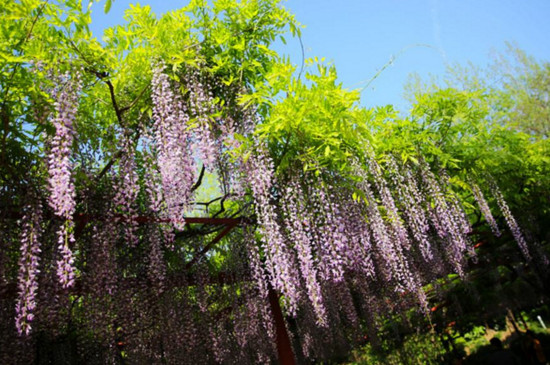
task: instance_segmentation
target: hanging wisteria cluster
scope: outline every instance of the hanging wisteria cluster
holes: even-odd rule
[[[187,130],[189,118],[180,94],[174,92],[167,74],[162,72],[163,66],[158,66],[153,69],[152,87],[153,110],[155,146],[158,154],[157,159],[162,181],[162,185],[169,218],[177,227],[182,228],[184,223],[183,219],[184,213],[188,208],[192,185],[194,181],[195,163],[191,156],[190,149],[190,137]]]
[[[367,333],[371,342],[377,342],[377,329],[385,313],[419,308],[420,313],[428,313],[428,300],[423,286],[452,271],[464,277],[469,260],[475,260],[470,223],[459,194],[451,188],[450,178],[442,167],[421,160],[416,164],[391,154],[378,155],[370,145],[349,160],[350,174],[346,175],[320,168],[310,172],[301,161],[293,161],[288,169],[278,172],[267,143],[253,134],[255,126],[261,122],[254,108],[241,106],[236,101],[245,88],[225,85],[197,69],[184,68],[172,73],[160,62],[152,66],[151,90],[152,112],[150,118],[141,115],[135,131],[123,125],[117,131],[120,153],[114,167],[77,198],[72,158],[80,87],[80,74],[64,75],[54,95],[56,102],[50,123],[56,128],[49,143],[47,197],[52,212],[43,212],[38,195],[25,205],[18,229],[20,252],[14,326],[21,339],[31,339],[35,330],[48,331],[48,326],[57,321],[56,334],[70,331],[78,337],[78,355],[92,363],[129,361],[135,363],[266,363],[275,360],[280,326],[274,319],[274,300],[282,305],[283,325],[298,358],[318,362],[347,351]],[[220,206],[212,218],[236,219],[238,223],[221,238],[216,238],[222,230],[213,223],[187,224],[185,219],[196,216],[198,203]],[[493,197],[527,261],[531,258],[528,245],[500,190],[491,182]],[[470,180],[471,193],[490,228],[498,237],[501,233],[478,181]],[[209,202],[195,202],[205,171],[220,179],[220,188],[207,186],[222,196]],[[231,154],[244,146],[245,140],[251,145],[247,153]],[[39,300],[43,288],[52,289],[43,295],[56,300]],[[53,272],[58,278],[58,287],[50,281]],[[48,249],[55,237],[56,250]],[[45,217],[52,216],[52,226]]]
[[[51,148],[48,160],[49,180],[49,203],[55,214],[63,220],[58,230],[58,246],[60,257],[57,261],[57,273],[61,283],[64,288],[72,287],[75,278],[74,267],[74,258],[70,247],[75,241],[73,232],[74,226],[73,216],[75,212],[75,190],[72,173],[73,167],[71,160],[72,148],[75,131],[75,121],[78,107],[79,93],[81,87],[80,72],[75,72],[72,76],[68,73],[61,76],[59,86],[54,90],[55,106],[55,115],[52,121],[56,131],[51,143]]]
[[[37,298],[39,267],[40,253],[41,253],[40,244],[42,229],[42,209],[39,201],[35,201],[33,205],[26,206],[24,215],[21,221],[21,255],[19,261],[18,290],[18,297],[16,303],[16,314],[15,323],[18,334],[22,334],[29,335],[31,331],[31,323],[34,317],[34,311],[37,305]]]

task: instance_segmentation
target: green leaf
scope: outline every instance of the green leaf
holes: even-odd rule
[[[106,14],[110,11],[112,3],[115,0],[106,0],[104,8],[104,13]]]

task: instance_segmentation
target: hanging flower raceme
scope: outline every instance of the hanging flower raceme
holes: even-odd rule
[[[466,236],[472,232],[472,228],[463,208],[459,198],[455,192],[451,188],[451,183],[450,178],[445,169],[440,169],[440,175],[441,185],[446,187],[447,202],[448,202],[451,212],[451,214],[458,226],[462,234]],[[471,248],[471,245],[466,246]]]
[[[115,188],[114,204],[120,210],[124,223],[125,240],[131,246],[135,246],[139,243],[139,238],[137,234],[138,224],[136,219],[137,215],[137,211],[135,206],[137,197],[140,189],[138,182],[137,168],[135,160],[135,149],[132,145],[132,141],[128,135],[124,134],[122,138],[122,156],[120,160],[118,175],[118,180],[116,181]]]
[[[158,155],[157,161],[162,179],[162,185],[169,218],[177,228],[182,229],[184,225],[184,213],[188,207],[192,192],[191,190],[194,180],[195,164],[189,148],[189,135],[187,131],[189,119],[185,106],[180,95],[174,92],[168,77],[163,71],[164,67],[161,65],[153,68],[152,88],[154,131],[155,144]]]
[[[526,241],[516,220],[512,214],[500,190],[497,185],[493,182],[491,185],[491,189],[499,207],[503,214],[508,226],[522,253],[525,258],[528,262],[532,260],[532,258]]]
[[[258,246],[255,241],[253,230],[249,227],[245,227],[244,238],[247,251],[249,264],[251,272],[251,276],[255,284],[257,292],[256,298],[256,302],[259,306],[258,310],[260,313],[262,320],[262,325],[265,329],[269,338],[275,339],[275,329],[272,320],[271,311],[268,307],[268,288],[267,281],[261,260]]]
[[[361,273],[373,279],[375,275],[374,264],[372,260],[372,247],[367,223],[360,203],[356,202],[352,197],[347,197],[342,194],[339,197],[343,204],[341,204],[342,213],[341,217],[344,227],[344,231],[348,239],[348,244],[345,252],[346,262],[346,267],[353,271]]]
[[[78,94],[80,90],[80,77],[77,72],[71,79],[68,73],[63,76],[61,84],[55,95],[55,116],[52,121],[56,131],[51,143],[51,148],[48,160],[49,182],[49,204],[52,208],[57,216],[71,220],[75,209],[75,189],[72,174],[73,166],[71,160],[71,150],[75,133],[74,124],[78,107]]]
[[[24,215],[21,221],[21,255],[19,261],[18,288],[18,295],[16,303],[16,319],[15,317],[16,328],[19,335],[29,335],[31,331],[31,323],[34,318],[34,311],[36,307],[36,295],[38,288],[39,260],[40,248],[40,238],[42,231],[41,227],[42,219],[42,210],[39,202],[35,202],[31,205],[27,205],[24,209]]]
[[[410,169],[400,170],[394,158],[390,155],[388,158],[388,169],[394,186],[398,195],[398,198],[402,205],[405,218],[414,238],[418,244],[423,257],[426,261],[430,261],[434,258],[428,236],[429,228],[429,223],[422,206],[423,202],[423,198],[419,191],[417,183]]]
[[[338,205],[333,196],[320,179],[314,182],[316,183],[310,185],[310,195],[313,201],[312,208],[315,221],[315,228],[312,232],[314,240],[318,248],[319,255],[320,277],[324,280],[342,281],[344,277],[345,259],[348,239],[344,231],[344,226]]]
[[[266,255],[266,265],[270,278],[271,285],[285,296],[288,311],[295,315],[300,296],[299,272],[296,266],[296,257],[288,241],[283,235],[278,221],[275,207],[271,202],[271,191],[274,179],[273,172],[273,162],[264,149],[260,146],[255,154],[248,159],[246,166],[248,183],[252,191],[262,239],[263,248]]]
[[[291,180],[287,186],[282,198],[282,203],[285,214],[285,225],[296,250],[302,276],[303,277],[310,301],[313,306],[317,319],[317,323],[322,326],[327,326],[326,311],[323,302],[323,298],[321,288],[318,277],[312,250],[312,244],[310,228],[314,223],[314,219],[306,209],[306,205],[304,193],[299,183],[295,180]]]
[[[154,284],[154,288],[158,293],[162,292],[166,275],[166,265],[163,254],[163,250],[161,229],[157,224],[153,224],[149,229],[150,231],[148,235],[150,245],[149,250],[149,257],[148,274],[150,282]]]
[[[411,248],[411,243],[408,234],[398,210],[393,197],[388,186],[388,184],[383,175],[381,167],[378,163],[375,158],[374,152],[370,146],[366,146],[366,158],[370,173],[373,175],[375,184],[384,205],[386,209],[389,222],[390,231],[393,236],[393,239],[399,243],[403,249],[408,250]]]
[[[362,179],[359,183],[358,186],[365,196],[367,207],[367,212],[370,222],[370,227],[379,259],[383,262],[378,262],[378,267],[381,272],[387,281],[393,280],[398,291],[407,291],[416,295],[421,307],[426,307],[426,299],[418,278],[411,270],[402,242],[396,239],[396,233],[391,231],[392,225],[396,221],[391,221],[386,225],[378,208],[376,200],[365,171],[360,166],[355,165],[356,174]]]
[[[343,282],[332,283],[328,285],[328,289],[329,295],[333,302],[338,308],[340,312],[342,312],[353,329],[357,330],[359,327],[359,318],[350,292],[349,287],[346,281],[341,281]]]
[[[430,171],[429,166],[425,165],[421,167],[421,176],[427,192],[427,198],[431,199],[434,207],[431,213],[431,218],[438,235],[445,243],[444,249],[453,267],[458,274],[464,276],[465,252],[471,252],[471,246],[466,235],[466,229],[461,226],[456,212],[457,208],[447,202],[442,190],[433,173]]]
[[[49,204],[57,216],[65,220],[58,231],[58,248],[61,255],[57,262],[57,271],[62,287],[67,288],[74,284],[74,259],[70,246],[75,241],[73,233],[73,215],[75,211],[75,189],[72,174],[71,150],[74,137],[74,124],[78,107],[78,96],[81,86],[80,75],[77,71],[72,77],[67,73],[62,78],[62,82],[55,96],[55,116],[52,121],[56,131],[51,143],[51,148],[48,160],[49,182],[49,189],[50,193]]]
[[[148,198],[148,206],[153,215],[165,222],[170,220],[162,188],[162,177],[154,162],[154,157],[150,150],[152,138],[147,134],[147,130],[145,130],[145,135],[142,141],[143,162],[145,167],[143,183],[145,187],[145,192]],[[163,237],[165,246],[168,248],[173,249],[175,245],[173,245],[175,237],[172,223],[162,223],[158,225]]]
[[[202,80],[198,70],[191,69],[186,76],[187,86],[190,91],[190,108],[196,119],[197,125],[194,132],[200,157],[203,163],[207,166],[212,166],[218,157],[218,150],[216,147],[216,141],[212,132],[209,119],[214,110],[214,105],[212,92],[208,89],[207,80]]]
[[[75,278],[74,257],[70,247],[75,243],[74,232],[74,222],[68,220],[58,229],[58,247],[61,258],[57,262],[57,273],[63,288],[73,287]]]
[[[480,209],[480,210],[495,236],[500,237],[501,233],[495,220],[488,205],[487,201],[486,201],[482,191],[476,183],[470,180],[470,184],[475,199]]]

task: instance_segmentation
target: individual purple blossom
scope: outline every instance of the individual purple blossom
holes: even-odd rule
[[[34,204],[25,206],[21,227],[21,255],[19,261],[18,286],[18,296],[16,302],[16,315],[15,322],[17,331],[19,335],[24,334],[28,336],[31,331],[31,323],[35,315],[36,301],[36,295],[38,288],[39,260],[41,251],[40,246],[42,214],[40,203],[35,202]]]

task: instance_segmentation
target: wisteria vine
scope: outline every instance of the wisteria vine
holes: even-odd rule
[[[398,155],[379,153],[369,144],[355,156],[350,156],[348,175],[318,166],[312,171],[302,160],[291,161],[287,169],[276,166],[268,143],[253,132],[261,120],[257,111],[234,102],[247,89],[222,86],[222,82],[191,67],[174,71],[160,63],[152,65],[151,89],[152,111],[150,118],[139,114],[140,121],[125,122],[114,132],[120,151],[112,169],[88,186],[91,195],[76,198],[73,156],[81,74],[64,75],[54,93],[53,136],[49,142],[47,197],[34,197],[24,205],[19,232],[20,251],[15,308],[15,330],[21,337],[30,338],[35,328],[54,321],[45,317],[65,305],[68,314],[79,311],[84,318],[81,342],[100,347],[112,363],[126,356],[138,362],[254,363],[271,361],[276,357],[277,329],[269,299],[270,294],[280,295],[286,330],[303,358],[313,361],[325,361],[337,350],[348,349],[366,332],[375,344],[377,330],[389,302],[390,311],[403,313],[413,307],[427,314],[428,303],[424,285],[451,271],[465,277],[468,263],[475,258],[471,227],[461,192],[454,188],[446,171],[435,163],[403,161]],[[195,200],[205,170],[220,181],[222,196],[204,204],[220,207],[214,217],[240,219],[229,234],[213,224],[185,225],[185,219],[197,215]],[[496,183],[490,183],[495,201],[528,263],[532,258],[527,241]],[[477,181],[466,180],[478,208],[495,236],[503,235]],[[61,286],[51,295],[60,301],[40,312],[38,297],[43,268],[48,275],[57,276]],[[226,236],[218,240],[219,250],[208,245],[223,231]],[[54,217],[55,229],[45,228],[47,215]],[[44,249],[55,235],[56,250]],[[48,200],[50,211],[44,212],[39,202]],[[233,92],[227,105],[218,100]],[[135,122],[139,131],[130,132]],[[76,222],[75,216],[87,218]]]

